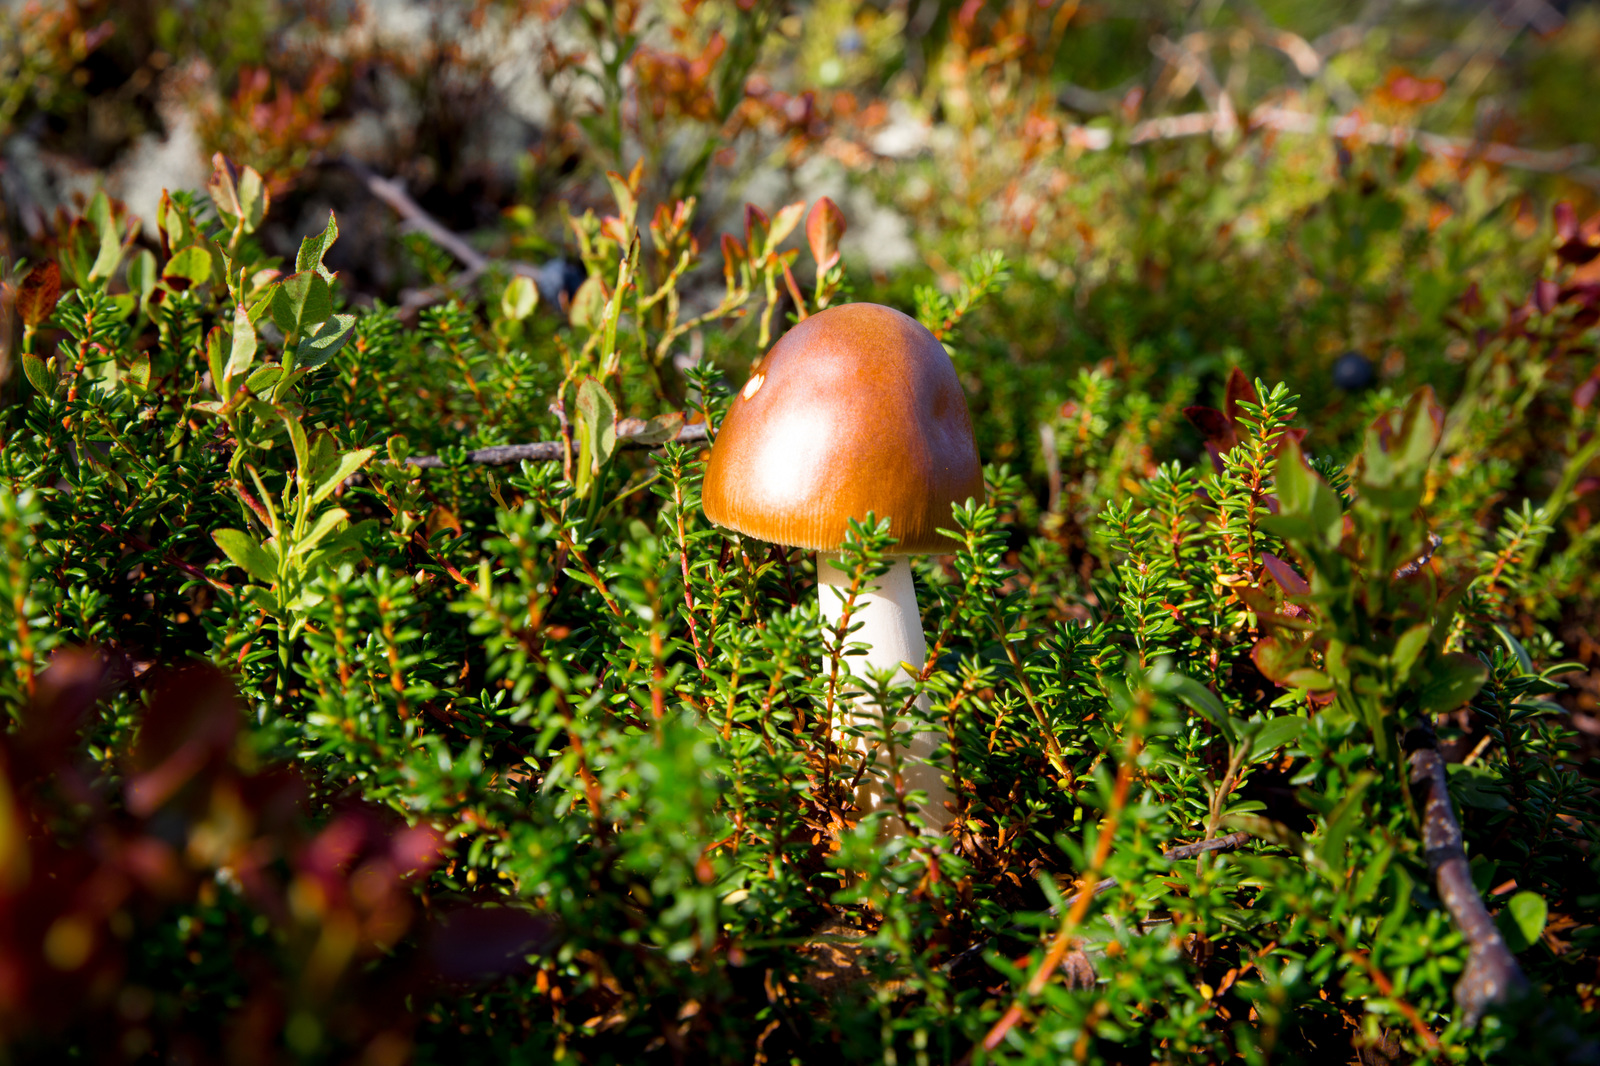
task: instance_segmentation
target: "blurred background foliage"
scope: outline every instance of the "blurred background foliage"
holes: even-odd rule
[[[679,3],[8,0],[0,14],[0,497],[8,732],[0,756],[0,1036],[15,1059],[401,1062],[477,1055],[587,1061],[1351,1061],[1541,1057],[1592,1062],[1598,959],[1593,749],[1600,737],[1595,401],[1600,392],[1600,5],[1537,1],[1326,4],[689,0]],[[965,551],[917,565],[941,648],[926,683],[962,785],[956,832],[882,847],[829,774],[837,754],[814,730],[822,649],[805,555],[735,541],[698,516],[696,448],[642,454],[601,444],[611,418],[710,420],[790,316],[853,298],[914,312],[946,341],[967,389],[992,498],[961,517]],[[1418,721],[1436,731],[1479,888],[1541,996],[1474,1024],[1451,988],[1470,955],[1432,888],[1395,739]],[[1335,552],[1296,522],[1273,455],[1297,433],[1349,524]],[[600,463],[483,467],[465,450],[564,437]],[[1161,852],[1233,829],[1253,836],[1240,854],[1168,865]],[[1122,886],[1092,915],[1064,900],[1092,872]],[[841,209],[842,237],[800,224],[826,196]],[[863,529],[855,559],[869,570],[882,546]],[[1421,550],[1423,580],[1386,579]]]

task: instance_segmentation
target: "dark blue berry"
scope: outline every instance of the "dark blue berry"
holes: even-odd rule
[[[1355,351],[1348,351],[1338,358],[1332,368],[1332,377],[1335,387],[1348,392],[1356,392],[1370,387],[1376,382],[1376,373],[1372,362],[1364,355]]]

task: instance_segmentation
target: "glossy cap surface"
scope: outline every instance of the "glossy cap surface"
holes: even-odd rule
[[[953,527],[951,504],[984,497],[982,477],[965,397],[951,360],[935,337],[914,319],[883,305],[856,303],[823,310],[793,327],[774,345],[732,405],[716,436],[703,487],[704,511],[713,522],[767,542],[824,551],[836,550],[846,537],[848,519],[889,518],[901,554],[952,551],[954,546],[935,530]]]

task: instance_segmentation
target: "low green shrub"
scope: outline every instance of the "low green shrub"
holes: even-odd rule
[[[782,331],[781,308],[818,309],[847,292],[832,204],[811,208],[809,296],[794,279],[804,205],[748,214],[744,240],[725,239],[723,299],[691,316],[677,286],[698,257],[688,200],[639,225],[638,174],[611,177],[617,213],[572,224],[589,279],[560,314],[525,277],[495,278],[482,305],[349,309],[323,261],[338,227],[306,238],[293,265],[264,258],[255,239],[269,199],[257,174],[220,161],[207,199],[175,193],[160,211],[161,253],[131,250],[131,222],[101,197],[73,227],[58,258],[13,277],[27,387],[5,410],[0,460],[0,698],[10,715],[0,789],[0,1037],[14,1058],[455,1061],[476,1053],[523,1061],[1170,1061],[1372,1058],[1579,1057],[1594,1026],[1595,786],[1562,705],[1560,646],[1534,623],[1588,601],[1591,528],[1563,525],[1594,451],[1584,401],[1552,423],[1528,418],[1593,329],[1593,287],[1553,282],[1499,320],[1486,309],[1448,412],[1427,389],[1396,408],[1380,393],[1369,428],[1298,427],[1295,396],[1233,372],[1222,409],[1187,409],[1208,450],[1193,464],[1151,459],[1150,427],[1168,435],[1193,385],[1159,397],[1100,368],[1081,372],[1059,416],[1045,484],[1000,464],[987,469],[987,494],[951,514],[958,553],[917,561],[931,658],[912,690],[880,702],[932,732],[957,796],[951,832],[892,838],[853,804],[850,777],[898,769],[860,766],[828,739],[831,665],[851,663],[849,637],[820,627],[809,557],[712,528],[699,511],[700,422],[713,437],[735,373]],[[1457,979],[1507,957],[1462,934],[1458,902],[1438,888],[1437,795],[1419,765],[1443,749],[1476,893],[1486,893],[1534,995]],[[982,257],[953,296],[921,291],[914,308],[969,367],[968,317],[1007,277],[1003,260]],[[891,541],[869,520],[843,546],[846,567],[870,576]],[[483,450],[544,438],[543,458],[497,467]],[[707,355],[680,372],[672,357],[697,333]]]

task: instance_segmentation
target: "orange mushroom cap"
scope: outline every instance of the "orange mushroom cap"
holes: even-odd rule
[[[984,497],[983,480],[965,397],[950,358],[936,338],[914,319],[885,306],[858,302],[824,310],[793,327],[771,349],[731,407],[716,436],[703,487],[703,509],[712,522],[768,542],[823,551],[836,550],[845,538],[849,519],[889,518],[899,554],[953,551],[954,545],[936,529],[952,527],[951,504]]]

